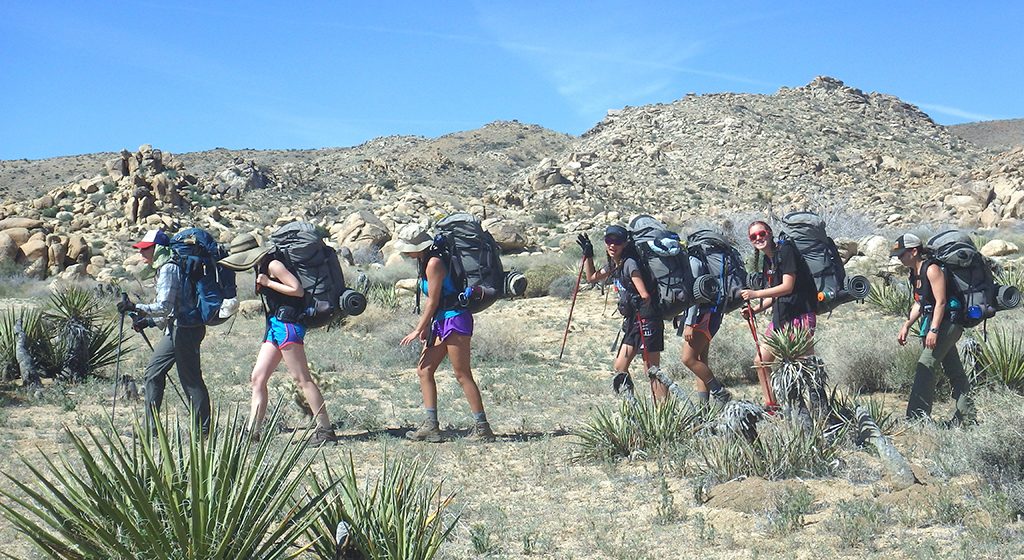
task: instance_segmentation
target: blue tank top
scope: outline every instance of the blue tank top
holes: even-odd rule
[[[446,274],[442,286],[442,299],[454,298],[459,292],[456,288],[450,275]],[[447,319],[461,315],[468,312],[468,309],[461,308],[447,309],[440,314],[440,318]],[[426,278],[420,279],[420,287],[422,294],[428,295],[428,283]]]

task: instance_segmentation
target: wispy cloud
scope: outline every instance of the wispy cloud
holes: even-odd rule
[[[996,120],[998,117],[969,111],[955,107],[940,104],[922,103],[913,103],[918,107],[930,113],[937,113],[969,121],[979,121]]]

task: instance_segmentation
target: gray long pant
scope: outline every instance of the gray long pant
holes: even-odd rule
[[[206,332],[205,325],[190,327],[180,327],[176,325],[157,342],[145,373],[146,420],[150,430],[154,430],[153,410],[159,411],[163,400],[167,374],[172,366],[176,366],[180,383],[188,398],[194,421],[198,422],[204,433],[208,432],[210,421],[210,400],[208,391],[202,376],[200,353],[200,347]]]
[[[913,386],[910,395],[907,410],[907,418],[926,417],[931,414],[937,379],[935,368],[937,363],[941,363],[944,372],[949,379],[952,387],[952,397],[956,401],[957,417],[964,419],[974,416],[974,407],[970,395],[971,387],[956,346],[963,333],[963,326],[947,321],[940,326],[935,349],[924,348],[918,360]]]

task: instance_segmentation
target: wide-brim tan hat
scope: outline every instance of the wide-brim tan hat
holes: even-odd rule
[[[218,262],[231,270],[244,271],[253,267],[266,255],[274,250],[273,245],[263,246],[261,240],[257,235],[250,233],[244,233],[233,238],[229,245],[229,255]]]
[[[397,239],[393,245],[396,250],[403,253],[409,253],[421,251],[430,247],[433,243],[433,238],[422,225],[415,223],[411,223],[402,227],[397,235]]]

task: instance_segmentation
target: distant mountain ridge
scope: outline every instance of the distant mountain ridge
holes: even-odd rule
[[[981,147],[997,150],[1009,150],[1016,147],[1024,147],[1024,118],[1013,119],[984,121],[960,124],[947,127],[952,133]]]

